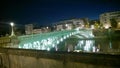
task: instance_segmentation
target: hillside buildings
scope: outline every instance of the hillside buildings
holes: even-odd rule
[[[88,18],[79,18],[75,19],[65,20],[57,22],[56,22],[55,26],[56,24],[56,29],[57,31],[62,30],[70,30],[76,28],[82,28],[86,27],[86,26],[88,22]]]
[[[48,27],[34,28],[35,27],[37,27],[32,24],[26,24],[25,27],[25,33],[26,35],[35,34],[42,33],[46,33],[50,31],[50,28]]]
[[[91,29],[95,29],[103,27],[107,29],[107,28],[112,27],[113,29],[113,26],[116,30],[116,28],[120,29],[120,11],[116,11],[114,12],[106,12],[102,14],[100,14],[100,17],[98,21],[100,21],[100,22],[99,24],[96,20],[93,24],[89,23],[89,22],[88,18],[78,18],[70,19],[59,21],[54,24],[50,27],[46,26],[47,27],[33,28],[36,27],[32,24],[29,24],[25,25],[25,32],[27,35],[31,34],[46,33],[52,31],[58,31],[65,30],[69,30],[77,28],[83,29],[84,28],[90,28],[91,25]],[[96,22],[98,23],[95,23]],[[98,26],[100,27],[97,27]]]
[[[120,11],[117,11],[113,12],[108,12],[101,14],[99,20],[100,18],[100,23],[104,25],[102,26],[106,28],[113,27],[112,25],[114,23],[110,21],[113,19],[117,22],[116,24],[118,29],[119,27],[120,29],[120,24],[119,26],[120,20]]]
[[[86,18],[80,18],[76,19],[72,19],[60,21],[55,23],[53,26],[49,27],[47,25],[47,27],[33,28],[36,27],[32,24],[29,24],[25,25],[25,32],[27,35],[32,34],[45,33],[52,31],[57,31],[66,30],[70,30],[76,28],[85,28],[86,26],[87,23],[88,25],[88,19]]]

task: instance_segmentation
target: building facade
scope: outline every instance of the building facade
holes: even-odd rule
[[[35,34],[46,33],[51,31],[50,27],[43,27],[35,28],[36,26],[32,24],[29,24],[25,25],[25,31],[26,35]]]
[[[29,24],[25,25],[25,33],[28,34],[33,34],[33,24]]]
[[[34,34],[42,33],[42,29],[34,29],[33,31],[33,35]]]
[[[118,22],[117,20],[120,19],[120,11],[116,11],[114,12],[107,12],[100,15],[99,20],[100,18],[100,23],[103,24],[103,27],[106,28],[112,27],[111,23],[111,19],[114,19]]]
[[[83,27],[87,24],[85,23],[88,23],[88,19],[83,18],[85,19],[77,18],[79,19],[74,19],[66,20],[58,22],[55,23],[57,23],[56,26],[56,30],[59,30],[57,31],[62,30],[70,30],[78,27],[79,28],[85,28]]]

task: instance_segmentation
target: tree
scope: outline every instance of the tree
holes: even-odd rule
[[[95,22],[94,26],[97,30],[99,27],[99,23],[97,22]]]
[[[115,28],[117,27],[117,20],[116,22],[115,18],[111,18],[113,19],[110,19],[111,25],[114,29]]]

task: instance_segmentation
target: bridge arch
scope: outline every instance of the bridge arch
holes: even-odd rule
[[[59,49],[57,47],[58,43],[59,45],[61,41],[62,43],[65,39],[69,38],[74,35],[79,36],[82,38],[90,38],[94,37],[92,33],[92,30],[88,30],[84,29],[82,30],[69,30],[59,31],[47,33],[41,34],[36,34],[32,35],[22,36],[19,37],[20,43],[19,44],[19,48],[32,49],[44,50],[48,50],[48,52],[51,48],[55,48],[55,50]]]

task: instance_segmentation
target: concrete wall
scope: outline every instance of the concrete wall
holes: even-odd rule
[[[0,48],[0,68],[118,68],[120,67],[119,63],[120,64],[119,54],[114,54],[114,55],[108,54],[104,54],[98,53],[100,54],[94,53],[74,53],[68,52],[70,53],[66,52],[52,52],[44,51],[30,50],[18,49],[4,48]]]

